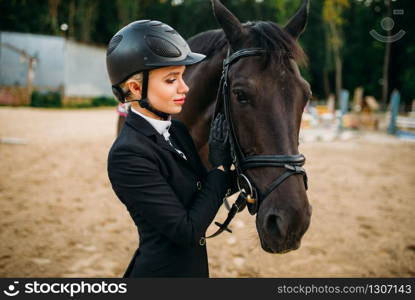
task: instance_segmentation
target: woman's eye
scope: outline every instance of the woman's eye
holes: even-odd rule
[[[245,104],[249,102],[248,98],[244,92],[240,90],[235,90],[237,91],[233,91],[234,95],[237,97],[237,101],[243,104]]]
[[[175,83],[173,82],[177,79],[173,78],[171,79],[166,80],[166,82],[170,84]]]

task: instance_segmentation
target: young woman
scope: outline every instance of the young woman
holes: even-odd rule
[[[123,277],[209,277],[206,247],[203,238],[208,227],[217,213],[232,177],[228,169],[231,163],[226,122],[220,117],[214,121],[210,135],[210,161],[215,168],[211,171],[207,172],[200,159],[188,130],[183,123],[171,119],[171,115],[180,113],[186,100],[185,96],[189,89],[182,76],[186,66],[203,61],[204,55],[191,52],[185,40],[171,27],[158,21],[143,20],[134,22],[121,29],[111,40],[107,52],[107,68],[114,92],[120,102],[131,102],[131,107],[126,118],[125,124],[109,153],[108,162],[108,174],[113,188],[118,197],[126,206],[138,229],[139,245]]]

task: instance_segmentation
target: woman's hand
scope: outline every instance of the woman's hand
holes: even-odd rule
[[[221,165],[216,168],[223,171],[225,171],[225,169],[223,165]],[[229,169],[230,171],[234,171],[235,169],[235,168],[234,164],[232,164]]]
[[[232,159],[230,154],[229,133],[229,127],[227,122],[223,115],[224,114],[219,113],[213,122],[210,130],[209,141],[208,139],[209,147],[209,155],[208,157],[211,164],[215,167],[221,166],[227,171],[232,163]]]

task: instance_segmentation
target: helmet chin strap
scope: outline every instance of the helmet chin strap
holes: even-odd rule
[[[143,80],[142,91],[142,95],[141,99],[136,100],[124,101],[126,102],[130,102],[137,101],[141,107],[153,113],[164,120],[166,120],[169,118],[170,114],[160,111],[154,108],[150,103],[147,97],[148,83],[149,75],[149,71],[147,70],[143,72]]]
[[[142,108],[146,109],[151,112],[158,116],[164,120],[168,120],[170,114],[165,113],[158,110],[151,106],[150,101],[149,103],[148,99],[139,99],[141,100],[136,100]]]

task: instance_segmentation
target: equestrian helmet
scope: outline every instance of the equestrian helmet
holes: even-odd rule
[[[189,65],[197,63],[204,59],[206,55],[192,52],[187,43],[173,28],[168,25],[158,21],[148,20],[139,20],[129,24],[116,33],[109,42],[106,59],[108,73],[112,86],[116,86],[123,82],[136,73],[161,67],[181,65]]]

